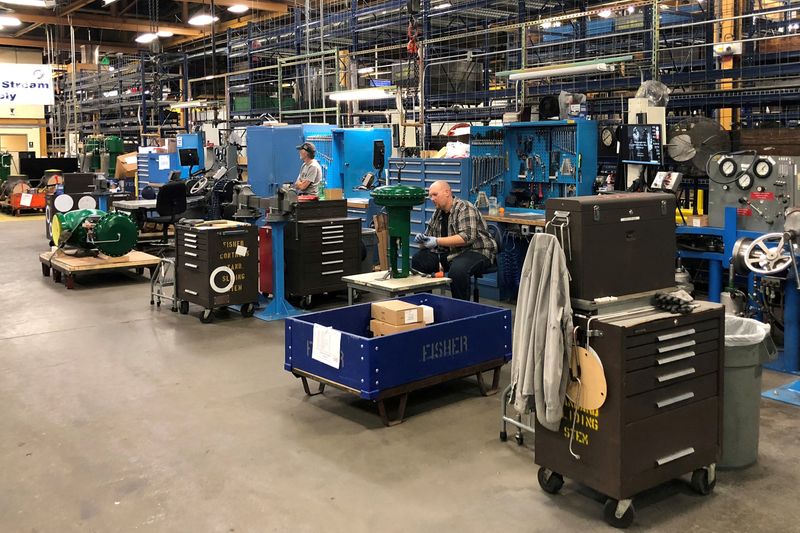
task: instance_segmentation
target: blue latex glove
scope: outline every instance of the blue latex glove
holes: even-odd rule
[[[421,243],[425,242],[426,238],[427,238],[426,235],[425,235],[421,233],[417,233],[415,236],[414,241],[417,243]]]
[[[438,240],[436,237],[430,236],[425,236],[424,240],[422,243],[426,248],[431,249],[436,248],[438,245]]]

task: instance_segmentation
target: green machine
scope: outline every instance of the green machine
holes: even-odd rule
[[[423,188],[404,185],[388,185],[379,187],[372,191],[371,195],[377,204],[386,208],[388,216],[388,224],[389,238],[388,249],[391,278],[405,278],[409,276],[410,264],[411,207],[424,203],[427,195]],[[399,253],[403,254],[401,258],[402,263],[399,271],[397,266]]]
[[[75,211],[55,214],[52,220],[52,237],[55,244],[60,247],[68,245],[86,251],[90,251],[96,249],[108,256],[115,257],[123,256],[132,250],[137,243],[138,229],[135,223],[129,216],[117,212],[107,213],[103,211],[94,209],[83,209]]]
[[[101,171],[103,168],[103,159],[108,156],[108,176],[113,177],[115,173],[116,164],[118,156],[124,154],[124,145],[123,141],[120,137],[113,135],[93,135],[87,137],[84,143],[84,157],[89,157],[90,161],[86,170],[90,172]]]
[[[12,166],[13,160],[11,154],[7,152],[0,152],[0,183],[4,182],[8,177],[11,173]]]

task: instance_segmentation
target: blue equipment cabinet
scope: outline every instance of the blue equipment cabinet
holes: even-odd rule
[[[511,359],[511,314],[509,310],[427,294],[421,294],[400,298],[408,303],[429,305],[434,308],[435,323],[421,328],[383,337],[371,338],[370,328],[371,304],[363,304],[285,319],[285,369],[303,380],[308,394],[307,378],[342,389],[357,395],[363,399],[376,401],[385,423],[390,426],[382,403],[383,399],[400,396],[401,412],[408,392],[450,379],[477,374],[482,391],[490,393],[497,389],[500,368]],[[341,331],[340,359],[338,368],[312,358],[314,324]],[[485,391],[480,375],[486,370],[495,370],[493,390]]]
[[[198,169],[205,169],[205,134],[199,131],[198,133],[184,134],[178,134],[176,137],[176,141],[177,149],[197,149],[199,158],[199,166],[191,168],[192,172],[197,172]],[[189,177],[190,170],[189,167],[180,167],[179,158],[178,161],[178,165],[175,169],[181,168],[181,177],[185,179]]]
[[[347,129],[336,129],[332,131],[333,143],[333,163],[329,173],[328,187],[343,188],[345,198],[370,198],[370,190],[356,190],[361,183],[364,175],[371,172],[377,174],[379,170],[385,170],[389,168],[389,158],[392,148],[391,130],[387,128],[349,128]],[[375,169],[373,163],[373,152],[376,141],[382,142],[384,147],[384,155],[382,169]],[[385,175],[381,175],[380,179],[385,181]]]
[[[311,124],[307,125],[273,126],[249,126],[246,131],[247,140],[248,180],[254,193],[259,196],[269,197],[275,195],[279,185],[296,180],[301,164],[296,147],[307,141],[314,143],[317,148],[316,157],[323,169],[323,178],[326,182],[326,187],[331,187],[330,183],[331,165],[333,161],[332,134],[333,126],[324,124]]]

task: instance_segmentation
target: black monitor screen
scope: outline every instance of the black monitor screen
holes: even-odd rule
[[[662,133],[660,125],[637,124],[639,125],[626,125],[625,134],[625,138],[621,140],[620,147],[620,158],[623,163],[633,164],[654,165],[662,165]]]
[[[71,172],[78,172],[78,162],[77,158],[20,158],[20,173],[26,175],[29,179],[36,180],[41,179],[47,170],[59,170],[64,173]]]
[[[180,165],[186,167],[199,166],[199,154],[197,148],[189,148],[185,149],[179,149],[179,155]]]

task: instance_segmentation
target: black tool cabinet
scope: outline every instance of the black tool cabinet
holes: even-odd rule
[[[212,321],[214,308],[240,304],[242,316],[252,316],[258,299],[258,247],[256,227],[248,224],[239,224],[232,226],[219,226],[185,223],[178,223],[176,227],[176,289],[180,312],[184,314],[188,313],[190,302],[202,306],[201,322]]]
[[[724,332],[723,308],[715,304],[702,303],[701,308],[688,315],[672,315],[659,311],[652,311],[636,318],[629,315],[613,319],[593,318],[587,328],[587,319],[576,316],[575,323],[582,332],[591,331],[590,344],[602,361],[607,384],[607,399],[600,409],[593,411],[576,409],[567,401],[559,432],[552,432],[537,424],[535,436],[535,461],[540,466],[539,481],[544,490],[555,494],[563,484],[563,477],[568,477],[609,497],[604,510],[605,521],[616,527],[627,527],[633,520],[635,512],[630,500],[638,493],[685,474],[692,473],[692,487],[702,494],[710,493],[715,483],[715,465],[721,450]],[[571,449],[580,459],[576,459],[570,451],[570,435],[574,435]]]
[[[361,219],[342,217],[338,218],[300,220],[287,224],[285,232],[286,292],[292,296],[309,297],[316,294],[346,290],[346,286],[341,277],[360,273],[361,257]]]

